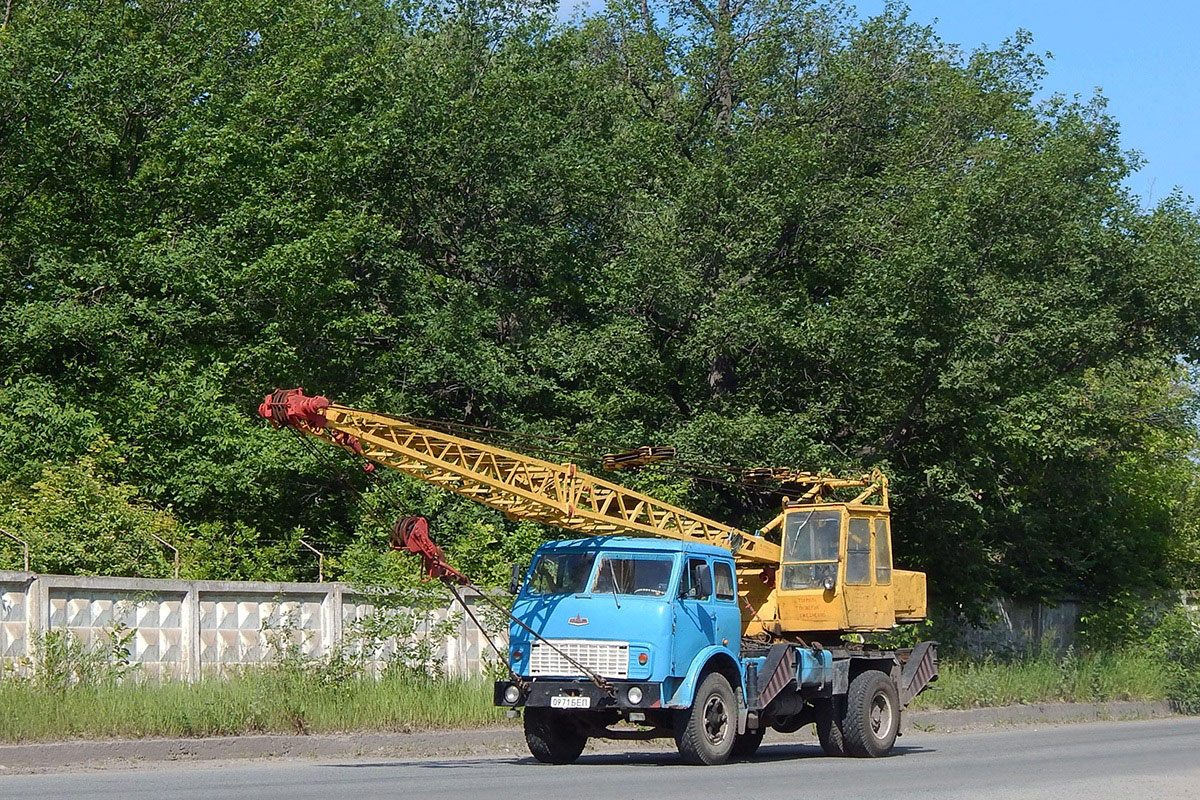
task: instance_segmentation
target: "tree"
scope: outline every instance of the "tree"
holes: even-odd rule
[[[146,577],[171,577],[171,570],[159,539],[179,542],[180,526],[170,513],[152,508],[139,498],[136,487],[112,482],[107,473],[115,458],[110,443],[102,439],[74,464],[46,468],[40,479],[27,489],[9,483],[0,488],[0,526],[29,543],[32,570],[57,574],[115,574]],[[6,552],[9,568],[20,568],[21,562]],[[10,541],[3,549],[12,551]]]
[[[1148,211],[1121,184],[1138,159],[1125,152],[1101,98],[1036,100],[1045,66],[1023,32],[999,48],[963,54],[896,8],[862,21],[841,5],[760,0],[621,1],[574,25],[558,25],[541,4],[488,0],[468,4],[177,0],[124,4],[22,0],[0,38],[0,395],[13,423],[0,428],[0,466],[26,496],[45,471],[71,470],[101,435],[121,458],[103,479],[170,513],[192,546],[191,574],[295,577],[314,571],[297,537],[318,541],[342,575],[412,580],[415,571],[379,557],[389,517],[427,509],[449,554],[491,581],[533,546],[529,529],[387,477],[377,486],[355,468],[265,428],[252,411],[269,388],[300,385],[350,404],[567,439],[539,445],[591,468],[607,447],[675,443],[681,463],[628,479],[717,517],[749,527],[772,515],[779,496],[727,485],[729,472],[695,467],[766,463],[856,471],[879,466],[893,475],[898,559],[926,570],[943,601],[975,606],[991,593],[1104,595],[1179,579],[1181,498],[1195,474],[1194,398],[1185,375],[1200,351],[1200,222],[1189,200],[1175,195]]]

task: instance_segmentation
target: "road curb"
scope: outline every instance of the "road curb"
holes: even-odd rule
[[[950,732],[988,727],[1039,724],[1062,724],[1078,722],[1159,718],[1175,715],[1167,701],[1112,701],[1097,703],[1058,703],[1007,706],[961,710],[915,711],[904,712],[905,727],[928,731]]]
[[[346,758],[375,756],[402,759],[419,759],[476,756],[526,755],[521,729],[512,726],[429,732],[381,732],[309,735],[262,735],[182,739],[92,740],[0,745],[0,774],[54,771],[69,767],[127,766],[141,763],[269,758]],[[1167,702],[1120,701],[1104,703],[1028,705],[948,711],[915,711],[904,714],[905,728],[928,732],[951,732],[1002,726],[1070,723],[1087,721],[1141,719],[1173,716]],[[626,748],[628,743],[597,742],[597,749]],[[638,747],[656,747],[654,743],[641,742]],[[768,740],[786,741],[772,736]]]

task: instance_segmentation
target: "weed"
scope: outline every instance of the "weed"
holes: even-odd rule
[[[1037,655],[1011,659],[999,659],[993,656],[975,660],[956,658],[942,660],[939,667],[940,676],[935,685],[940,691],[923,693],[914,703],[914,707],[926,709],[952,709],[1052,702],[1098,702],[1114,700],[1160,700],[1168,697],[1168,680],[1158,656],[1145,647],[1106,653],[1079,653],[1072,650],[1058,656],[1044,649]]]
[[[1160,654],[1163,662],[1163,672],[1168,683],[1168,696],[1174,708],[1181,713],[1200,714],[1200,611],[1181,606],[1165,616],[1150,640]]]

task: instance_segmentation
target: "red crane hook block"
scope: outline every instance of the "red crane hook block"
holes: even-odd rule
[[[403,517],[393,526],[390,541],[392,550],[412,552],[422,557],[426,580],[434,578],[447,582],[469,585],[469,579],[446,562],[444,552],[429,536],[427,519],[420,516]]]

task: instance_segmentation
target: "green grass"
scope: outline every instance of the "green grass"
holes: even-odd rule
[[[77,687],[58,694],[17,682],[0,682],[0,742],[18,742],[89,738],[192,737],[264,733],[313,733],[460,728],[501,723],[503,712],[492,706],[491,682],[477,681],[354,680],[335,686],[320,686],[297,677],[265,672],[224,680],[213,679],[190,685],[179,683],[130,683],[93,687]]]
[[[466,728],[504,723],[503,712],[493,706],[489,680],[421,680],[396,676],[380,680],[352,679],[326,685],[309,673],[270,669],[225,679],[213,679],[192,684],[125,681],[53,691],[25,681],[0,681],[0,743],[92,738],[190,737],[266,733],[315,733]],[[1014,661],[949,659],[942,662],[938,690],[925,692],[913,704],[918,709],[951,709],[1053,702],[1091,702],[1113,700],[1158,700],[1167,697],[1168,681],[1161,663],[1141,651],[1032,658]]]
[[[1079,655],[1036,657],[1012,661],[948,659],[941,661],[936,689],[925,692],[911,706],[918,709],[953,709],[1055,702],[1096,702],[1118,700],[1162,700],[1168,697],[1168,678],[1160,660],[1145,651],[1132,650],[1121,652]]]

